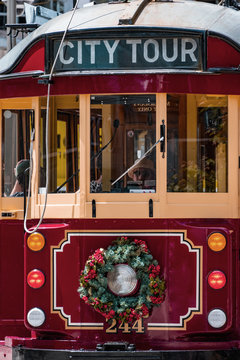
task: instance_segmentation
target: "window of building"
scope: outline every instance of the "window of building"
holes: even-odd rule
[[[76,2],[75,0],[35,0],[31,4],[36,6],[39,5],[53,10],[57,11],[61,13],[64,13],[71,10],[74,6]]]

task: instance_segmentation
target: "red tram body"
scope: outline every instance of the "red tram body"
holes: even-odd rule
[[[240,46],[240,14],[233,8],[192,1],[157,1],[135,0],[130,2],[109,3],[78,9],[51,20],[31,33],[0,60],[1,155],[0,286],[0,359],[94,359],[99,358],[124,359],[238,359],[240,351],[239,234],[239,200]],[[113,292],[105,270],[108,284],[97,299],[92,297],[100,291],[95,281],[102,261],[93,266],[88,259],[98,251],[100,259],[106,248],[111,254],[103,264],[127,265],[130,272],[132,268],[125,259],[124,240],[137,243],[131,265],[147,249],[160,266],[159,278],[165,281],[160,303],[149,305],[151,296],[140,297],[148,265],[136,277],[128,274],[124,281],[121,273],[112,282],[113,288],[125,286],[127,293]],[[29,205],[26,210],[26,182],[24,190],[12,191],[15,180],[13,173],[14,166],[18,175],[22,158],[26,159],[32,173],[30,178]],[[128,304],[137,300],[134,314],[142,311],[133,321],[119,321],[120,306],[126,317],[130,312]],[[83,296],[79,296],[79,277],[85,275],[82,285]],[[82,273],[87,261],[94,274]],[[111,250],[115,240],[123,238],[115,252]],[[134,178],[139,175],[151,174],[147,181]],[[114,296],[117,305],[103,300]],[[28,230],[24,233],[24,220],[27,216]],[[143,313],[146,300],[148,305],[147,315]],[[113,260],[122,252],[122,261]],[[35,228],[44,211],[43,221]],[[115,309],[114,314],[109,312],[109,306]],[[135,280],[134,290],[129,290]],[[46,137],[50,143],[45,147]]]

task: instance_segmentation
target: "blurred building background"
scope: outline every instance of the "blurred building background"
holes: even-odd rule
[[[59,14],[64,13],[71,10],[76,4],[77,0],[0,0],[0,58],[12,47],[25,36],[27,32],[23,30],[26,23],[30,23],[32,21],[27,21],[27,18],[25,8],[27,6],[30,8],[30,6],[38,6],[43,7],[45,13],[50,13],[50,16],[55,16]],[[217,4],[220,3],[224,5],[230,6],[234,5],[234,8],[238,10],[240,9],[240,0],[195,0],[198,1],[203,1]],[[85,4],[93,1],[94,3],[98,4],[103,2],[114,1],[112,0],[79,0],[78,7],[82,7]],[[7,26],[6,28],[6,24],[16,24],[15,27]],[[117,0],[120,1],[131,1],[129,0]],[[155,0],[158,1],[168,1],[166,0]],[[11,36],[7,35],[11,32]],[[37,27],[37,20],[35,24]],[[55,14],[52,14],[54,10]],[[27,5],[24,5],[25,2]],[[47,21],[46,19],[43,21]]]
[[[64,13],[70,10],[75,6],[76,0],[0,0],[0,58],[9,50],[10,44],[10,40],[8,34],[11,28],[6,28],[6,24],[26,24],[26,19],[24,9],[24,3],[35,6],[39,5],[46,8],[53,10],[59,13]],[[22,39],[22,34],[20,31],[15,40],[15,37],[12,45]],[[13,31],[13,35],[16,35],[16,31]]]

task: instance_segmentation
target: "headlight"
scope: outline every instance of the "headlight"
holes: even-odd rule
[[[222,310],[218,309],[213,309],[208,315],[208,321],[209,325],[213,327],[214,328],[220,328],[225,325],[226,321],[226,315]]]
[[[136,275],[136,272],[129,266],[125,264],[118,264],[114,267],[113,271],[109,272],[107,276],[109,289],[116,295],[123,296],[131,295],[136,290],[138,282]]]
[[[38,327],[42,325],[44,323],[45,319],[45,313],[39,308],[35,307],[30,310],[27,315],[27,320],[30,325],[34,327]]]

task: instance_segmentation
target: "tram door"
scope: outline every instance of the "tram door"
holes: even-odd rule
[[[226,96],[188,95],[169,94],[167,100],[167,179],[167,192],[206,192],[210,193],[227,192],[228,188],[227,179],[227,143],[228,109]]]

